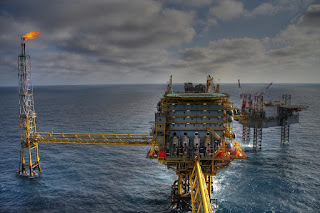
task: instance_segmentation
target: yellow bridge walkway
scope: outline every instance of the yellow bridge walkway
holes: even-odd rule
[[[149,135],[145,134],[101,134],[91,133],[93,134],[87,133],[56,133],[36,132],[33,138],[34,142],[39,143],[58,143],[81,144],[90,144],[113,145],[153,145],[153,137]]]
[[[205,213],[209,213],[213,212],[212,207],[209,196],[205,179],[201,169],[200,162],[197,160],[195,163],[195,165],[190,179],[191,193],[192,207],[192,211],[193,213],[197,212]]]

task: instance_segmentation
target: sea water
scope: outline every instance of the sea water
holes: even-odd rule
[[[174,172],[156,161],[145,158],[149,146],[118,146],[63,144],[39,144],[42,172],[39,178],[30,179],[15,175],[19,165],[19,153],[20,149],[18,91],[18,87],[0,87],[0,212],[170,212],[171,185],[177,178]],[[307,110],[300,111],[300,124],[290,125],[290,145],[280,145],[280,127],[263,129],[262,151],[252,151],[252,145],[244,145],[248,158],[244,160],[235,160],[230,168],[220,171],[214,178],[214,192],[211,197],[219,199],[219,212],[320,212],[320,159],[319,126],[320,84],[274,84],[265,94],[265,100],[281,100],[282,94],[292,94],[292,104],[309,106]],[[156,105],[166,90],[166,85],[105,85],[101,86],[43,86],[34,88],[35,110],[37,114],[36,123],[38,132],[120,133],[143,134],[149,133],[156,109]],[[236,106],[241,106],[237,84],[221,84],[221,92],[229,93]],[[243,84],[242,93],[260,94],[267,85],[261,84]],[[237,135],[237,140],[241,140],[242,130],[241,126],[235,122],[234,129]],[[183,85],[179,85],[175,90],[182,89]]]

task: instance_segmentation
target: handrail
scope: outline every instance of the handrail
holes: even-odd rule
[[[145,134],[108,134],[86,133],[64,133],[42,132],[36,132],[33,137],[33,141],[39,143],[58,143],[81,144],[93,144],[116,145],[154,145],[154,140],[152,136]]]

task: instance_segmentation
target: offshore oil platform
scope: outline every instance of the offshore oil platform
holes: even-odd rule
[[[235,109],[235,119],[243,126],[242,131],[242,143],[246,144],[250,144],[250,129],[253,128],[253,141],[252,145],[254,150],[261,149],[262,139],[262,129],[265,128],[281,126],[281,144],[289,144],[289,132],[291,124],[299,123],[299,112],[308,107],[297,105],[291,105],[291,94],[282,94],[282,101],[277,101],[273,100],[268,102],[265,101],[263,96],[268,89],[272,84],[271,82],[259,95],[257,94],[252,98],[251,94],[242,94],[241,89],[240,80],[238,80],[238,84],[240,95],[241,103],[241,109]]]
[[[173,91],[172,80],[171,76],[164,95],[157,105],[153,130],[151,134],[126,134],[70,133],[36,132],[33,90],[31,79],[30,56],[26,55],[25,46],[25,40],[35,38],[40,33],[32,32],[25,35],[21,40],[22,53],[18,56],[20,121],[20,136],[21,140],[20,165],[17,174],[33,178],[41,172],[38,143],[98,144],[109,145],[152,145],[147,154],[147,158],[156,159],[167,167],[175,171],[178,177],[172,186],[172,208],[179,211],[206,212],[215,212],[219,206],[216,199],[211,198],[213,187],[213,176],[222,169],[229,167],[234,159],[245,159],[246,155],[240,146],[240,142],[234,141],[235,137],[232,127],[233,120],[237,119],[248,127],[256,128],[255,122],[261,123],[261,128],[266,125],[264,120],[253,120],[251,114],[245,113],[252,108],[245,107],[240,111],[234,107],[228,94],[221,93],[219,85],[214,85],[212,76],[208,76],[206,84],[193,85],[192,83],[186,83],[183,91],[177,92]],[[297,110],[292,107],[284,107],[280,104],[281,109],[285,111]]]

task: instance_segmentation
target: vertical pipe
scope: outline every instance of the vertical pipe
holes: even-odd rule
[[[25,39],[23,37],[23,54],[25,57],[26,53],[26,48]]]
[[[23,172],[25,172],[25,160],[23,146],[21,142],[21,158],[22,158],[21,171],[20,173],[22,176]]]
[[[181,195],[182,195],[182,187],[183,183],[182,178],[182,174],[179,174],[178,177],[178,194]]]
[[[39,156],[38,143],[36,143],[35,148],[36,161],[38,164],[40,159]]]
[[[36,157],[36,161],[39,172],[41,172],[40,162],[38,161],[40,161],[39,152],[38,143],[36,143],[35,148],[36,155],[35,153]]]
[[[28,147],[29,157],[29,161],[30,173],[30,177],[33,177],[32,160],[31,155],[31,146],[29,141],[28,143]]]
[[[24,48],[25,50],[24,45],[24,40],[25,39],[21,38],[21,54],[23,57],[24,53]]]
[[[25,40],[22,36],[21,41],[22,55],[23,56],[25,56],[26,53]]]

